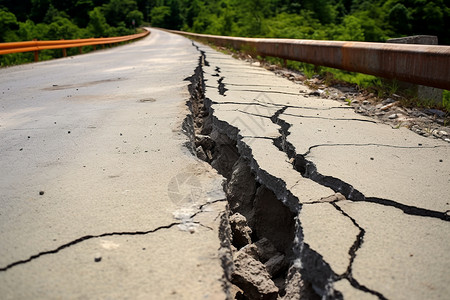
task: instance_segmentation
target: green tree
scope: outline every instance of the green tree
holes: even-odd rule
[[[134,25],[135,27],[139,27],[142,23],[144,18],[143,13],[137,10],[132,10],[134,11],[129,12],[126,17],[126,24],[129,24],[130,27],[133,26],[132,24],[134,20]]]
[[[396,5],[391,8],[388,14],[388,17],[389,23],[392,27],[394,31],[399,33],[402,34],[409,34],[411,30],[411,17],[410,13],[406,7],[402,4],[401,3],[397,3]]]
[[[57,16],[49,26],[46,38],[50,40],[69,39],[76,39],[81,37],[81,31],[72,21],[68,19],[63,17]]]
[[[363,41],[365,40],[364,31],[361,25],[361,20],[356,17],[352,15],[351,15],[344,17],[343,23],[338,29],[335,37],[337,40],[352,41]]]
[[[163,27],[161,28],[168,27],[168,25],[169,17],[171,13],[171,11],[170,7],[166,6],[157,6],[159,7],[155,7],[151,10],[150,17],[152,26],[159,27]]]
[[[51,0],[31,0],[31,8],[30,17],[34,22],[39,23],[43,22],[46,14],[50,6],[51,2]]]
[[[137,5],[136,1],[132,0],[111,0],[109,3],[103,6],[104,14],[109,25],[116,26],[120,27],[124,25],[120,24],[126,22],[126,16],[132,11],[137,10]]]
[[[13,41],[14,41],[16,36],[14,32],[16,30],[20,27],[17,21],[16,16],[12,13],[6,10],[0,9],[0,42]]]
[[[107,23],[101,7],[95,7],[93,10],[88,13],[89,15],[89,22],[87,27],[89,32],[95,37],[104,37],[108,34],[106,34],[109,29],[109,25]]]

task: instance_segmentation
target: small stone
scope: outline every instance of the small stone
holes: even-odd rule
[[[398,115],[396,114],[392,114],[387,117],[390,119],[394,119],[398,118]]]
[[[374,160],[373,156],[372,158],[371,156],[370,160]]]
[[[439,162],[443,162],[442,158],[441,160],[440,158]]]
[[[447,132],[442,130],[443,131],[439,131],[439,134],[442,136],[448,136],[448,133]]]
[[[277,299],[279,289],[275,285],[265,267],[262,263],[243,252],[238,252],[234,260],[235,268],[233,272],[231,281],[244,291],[245,295],[250,299],[260,299],[273,300]]]
[[[99,255],[97,255],[94,257],[94,261],[96,262],[100,262],[102,259],[103,258]]]
[[[70,132],[72,131],[68,131],[68,134],[72,133]]]
[[[363,105],[367,105],[371,103],[370,102],[366,100],[364,100],[363,103]]]
[[[388,104],[381,107],[381,108],[379,109],[383,111],[388,110],[396,104],[396,102],[394,102],[389,104]]]
[[[395,100],[391,98],[388,98],[383,101],[382,102],[384,105],[392,103],[393,103],[397,100]]]
[[[45,192],[44,191],[40,191],[39,194],[40,195],[44,195]]]
[[[230,221],[230,226],[233,233],[233,243],[236,247],[241,248],[248,244],[251,244],[251,237],[252,231],[250,227],[249,227],[247,223],[247,219],[242,215],[238,213],[234,213],[230,218],[229,223]]]
[[[207,149],[209,150],[206,150],[206,154],[208,158],[209,161],[212,161],[213,160],[213,156],[211,150]]]
[[[429,115],[434,115],[440,117],[438,118],[442,118],[445,117],[446,113],[440,110],[436,109],[425,109],[424,112]]]
[[[206,154],[201,146],[199,146],[196,148],[197,156],[198,158],[204,161],[207,161],[208,158]]]

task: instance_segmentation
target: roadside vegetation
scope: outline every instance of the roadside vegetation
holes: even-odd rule
[[[11,42],[35,40],[52,40],[118,36],[131,34],[135,33],[135,27],[139,27],[143,21],[144,15],[138,8],[136,1],[132,0],[64,0],[0,0],[0,42]],[[13,65],[33,61],[33,52],[0,55],[0,66]],[[40,60],[62,57],[62,50],[41,50]],[[68,55],[78,54],[78,49],[67,49]],[[91,47],[84,47],[83,52],[89,51]]]

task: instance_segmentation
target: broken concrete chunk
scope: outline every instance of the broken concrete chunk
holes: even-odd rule
[[[333,202],[342,201],[346,200],[345,196],[344,196],[340,193],[336,193],[330,196],[326,197],[320,199],[321,202]]]
[[[247,221],[245,217],[238,213],[236,213],[230,217],[230,224],[233,235],[233,243],[238,249],[243,247],[248,244],[251,244],[251,235],[252,231],[250,227],[248,226]]]
[[[214,141],[208,136],[202,135],[200,134],[195,136],[195,143],[196,147],[201,146],[205,149],[212,149],[215,145]]]
[[[286,277],[285,295],[279,299],[286,300],[291,300],[312,299],[310,300],[317,299],[322,299],[314,291],[310,283],[305,283],[302,278],[300,270],[293,266],[289,269],[287,279]]]
[[[202,160],[207,162],[208,158],[206,154],[201,146],[198,146],[196,149],[197,157]]]
[[[259,258],[258,249],[256,245],[254,244],[249,244],[238,250],[241,252],[243,252],[257,260],[261,259]]]
[[[259,240],[254,244],[257,248],[259,258],[262,262],[266,262],[267,261],[271,258],[279,254],[279,253],[273,244],[266,238],[263,238]]]
[[[214,158],[213,157],[211,150],[207,149],[209,150],[206,150],[206,154],[208,158],[208,161],[210,161]]]
[[[243,252],[238,252],[238,253],[235,259],[235,269],[232,275],[232,283],[236,285],[242,289],[247,297],[252,300],[255,299],[266,299],[268,300],[277,299],[278,293],[278,289],[275,285],[263,264],[257,260]]]
[[[285,257],[282,253],[278,254],[269,259],[264,265],[265,265],[266,269],[271,276],[272,277],[276,276],[285,266],[285,261],[284,259]]]

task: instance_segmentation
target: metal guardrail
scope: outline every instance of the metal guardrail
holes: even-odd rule
[[[219,46],[230,47],[237,49],[250,49],[260,56],[269,56],[298,61],[377,76],[450,90],[450,46],[373,43],[365,42],[356,42],[309,40],[253,38],[228,37],[198,34],[178,31],[169,31],[185,36],[212,43]]]
[[[66,48],[78,47],[81,54],[81,47],[86,46],[92,46],[110,44],[124,42],[141,38],[147,36],[150,32],[147,30],[144,32],[137,34],[130,35],[117,37],[101,38],[78,39],[70,40],[57,40],[35,41],[16,42],[4,43],[0,43],[0,55],[13,53],[30,52],[34,52],[35,61],[39,61],[39,51],[43,50],[54,49],[63,49],[63,56],[66,56]]]

